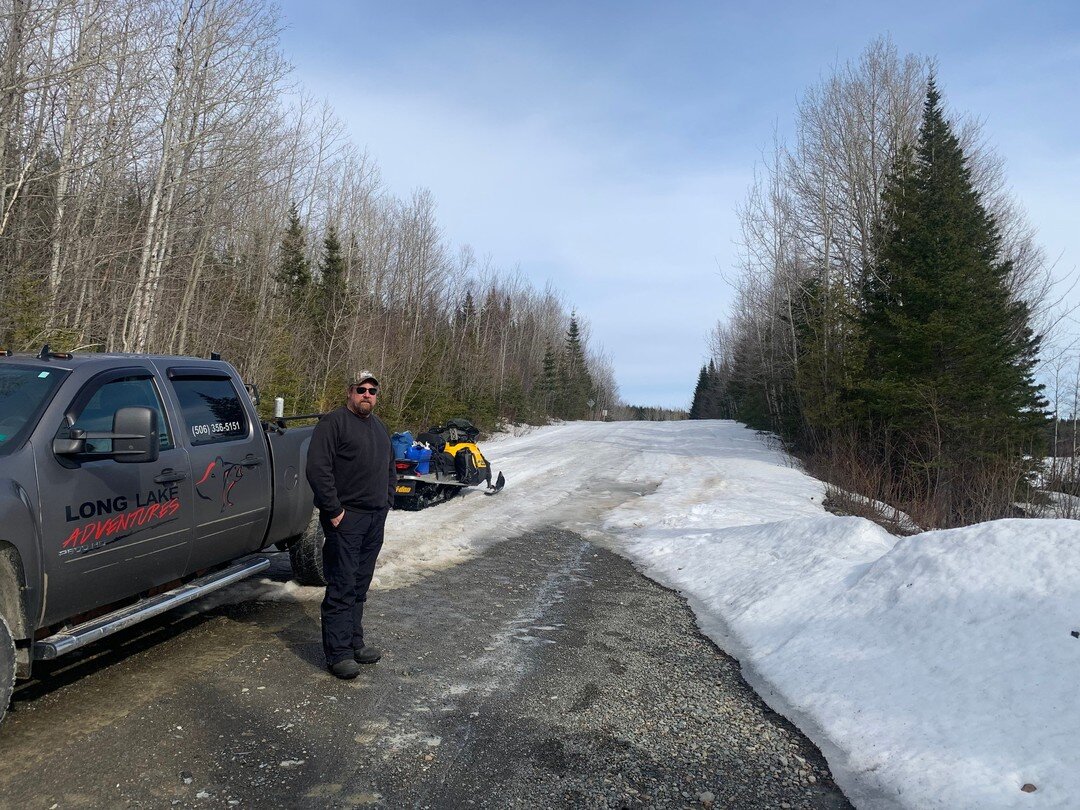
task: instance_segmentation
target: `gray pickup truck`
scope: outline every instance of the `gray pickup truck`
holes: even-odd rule
[[[260,550],[289,548],[298,579],[307,584],[321,584],[321,531],[317,530],[304,465],[313,427],[285,428],[285,421],[261,422],[251,394],[231,365],[216,359],[164,356],[57,353],[45,346],[38,355],[15,355],[0,349],[0,720],[7,709],[16,678],[28,678],[34,660],[51,659],[267,568],[271,562]]]

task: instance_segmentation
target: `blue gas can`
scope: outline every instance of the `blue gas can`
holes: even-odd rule
[[[405,458],[418,461],[416,470],[418,474],[428,474],[430,467],[430,462],[432,451],[428,448],[419,444],[413,444],[406,452]]]

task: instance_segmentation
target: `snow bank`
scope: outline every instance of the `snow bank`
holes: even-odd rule
[[[781,463],[725,460],[733,427],[714,422],[716,453],[704,455],[698,470],[710,482],[694,494],[694,477],[673,472],[655,494],[616,509],[605,522],[607,530],[625,538],[624,549],[651,576],[686,593],[704,630],[741,660],[748,678],[771,703],[819,743],[844,791],[858,806],[923,808],[1080,807],[1080,769],[1076,768],[1080,718],[1075,693],[1080,661],[1080,640],[1070,634],[1080,628],[1080,522],[1067,520],[1009,520],[897,539],[864,519],[826,515],[814,500],[820,484]]]
[[[1080,528],[1075,521],[1024,521],[1010,520],[956,530],[928,533],[901,540],[849,586],[838,590],[787,643],[752,660],[755,668],[793,707],[848,753],[842,766],[859,785],[851,797],[865,796],[870,807],[877,796],[896,794],[900,806],[966,808],[1038,806],[1075,808],[1080,800],[1080,773],[1075,764],[1080,722],[1076,694],[1080,641],[1069,634],[1080,625]],[[1020,790],[1027,783],[1038,789],[1030,796]]]

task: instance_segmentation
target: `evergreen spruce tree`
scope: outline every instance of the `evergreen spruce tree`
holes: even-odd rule
[[[554,348],[549,344],[546,349],[542,366],[540,388],[537,399],[539,409],[543,416],[555,416],[556,403],[561,399],[561,384],[558,357]]]
[[[721,360],[720,367],[715,367],[714,387],[716,418],[721,419],[735,419],[735,407],[730,389],[731,375],[730,364],[725,360]]]
[[[576,318],[576,313],[572,313],[570,324],[566,336],[562,367],[562,388],[559,402],[562,411],[561,415],[566,419],[584,419],[590,417],[590,407],[587,401],[593,397],[594,388],[588,368]]]
[[[329,225],[323,243],[323,252],[319,267],[319,288],[320,315],[328,315],[336,310],[338,304],[344,297],[346,280],[345,263],[340,241],[335,226]]]
[[[1012,264],[1002,256],[1001,234],[976,192],[964,154],[941,109],[939,92],[930,78],[917,147],[901,153],[884,192],[886,214],[877,234],[876,262],[865,282],[866,399],[874,436],[881,440],[881,450],[906,496],[933,505],[936,521],[945,526],[1001,516],[1014,496],[1014,490],[1025,471],[1025,457],[1038,442],[1046,404],[1032,375],[1040,340],[1031,331],[1028,306],[1012,298],[1008,285]]]
[[[710,359],[706,371],[706,382],[703,418],[715,419],[722,418],[721,408],[722,396],[722,384],[719,373],[714,360]]]
[[[473,323],[476,316],[476,310],[471,291],[467,291],[460,307],[459,305],[456,315],[456,318],[459,328],[463,328]]]
[[[709,418],[706,413],[706,402],[710,385],[707,365],[702,365],[693,396],[692,402],[689,413],[689,419],[698,419]]]
[[[298,211],[294,203],[290,208],[288,224],[281,243],[280,254],[280,263],[276,278],[285,295],[294,303],[303,300],[311,284],[311,274],[306,255],[306,243]]]

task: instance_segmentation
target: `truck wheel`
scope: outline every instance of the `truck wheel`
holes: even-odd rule
[[[325,537],[320,523],[316,515],[302,537],[290,545],[289,549],[291,565],[295,578],[301,585],[312,586],[325,586],[326,582],[323,565],[323,548]]]
[[[0,613],[0,721],[2,721],[9,704],[15,681],[16,663],[14,639],[6,619]]]

